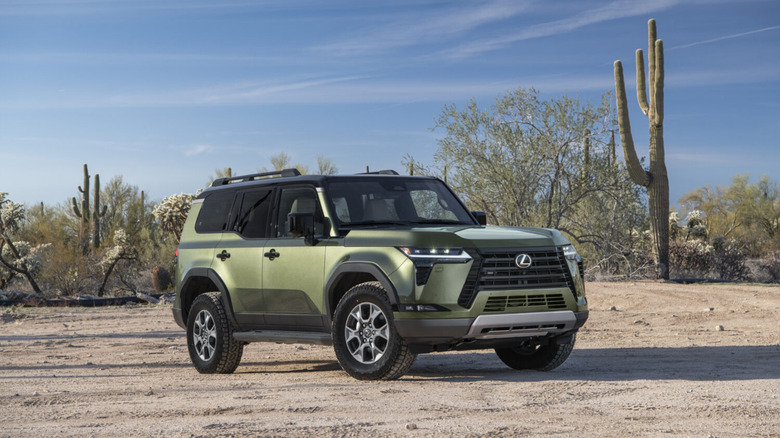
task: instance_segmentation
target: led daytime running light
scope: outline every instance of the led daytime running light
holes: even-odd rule
[[[472,259],[462,248],[427,248],[405,247],[398,247],[398,249],[411,259],[432,259],[446,261],[446,260],[459,261],[464,261]]]
[[[579,262],[581,259],[576,249],[573,245],[567,245],[562,247],[563,251],[564,257],[569,260],[575,260]]]

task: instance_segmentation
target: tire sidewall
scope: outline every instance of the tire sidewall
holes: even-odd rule
[[[332,327],[332,335],[336,356],[343,369],[353,376],[359,379],[379,379],[389,372],[400,352],[402,340],[396,330],[393,320],[392,309],[383,289],[373,284],[361,284],[350,290],[339,303],[335,312]],[[376,363],[366,364],[356,361],[347,348],[344,330],[349,313],[358,305],[363,303],[371,303],[377,305],[383,312],[387,321],[389,332],[388,346],[383,355]]]
[[[571,340],[565,343],[553,343],[543,346],[532,352],[526,351],[521,348],[504,348],[495,350],[500,359],[507,365],[518,370],[527,370],[550,371],[558,367],[564,363],[570,354],[576,341],[576,334],[572,334]]]
[[[190,357],[193,364],[200,373],[214,373],[217,369],[225,347],[225,338],[230,334],[224,333],[224,327],[225,325],[221,319],[221,314],[220,310],[208,296],[202,295],[196,298],[190,310],[187,323],[187,344]],[[216,331],[216,345],[214,353],[211,358],[207,361],[202,360],[198,355],[193,341],[194,323],[198,314],[204,310],[208,312],[215,323]]]

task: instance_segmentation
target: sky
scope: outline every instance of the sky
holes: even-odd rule
[[[762,174],[780,182],[780,2],[776,0],[569,0],[455,1],[421,0],[377,1],[315,0],[0,0],[0,189],[16,202],[58,204],[78,195],[83,163],[105,183],[116,176],[146,192],[147,199],[158,200],[175,193],[192,193],[205,186],[218,168],[231,167],[236,175],[270,166],[269,158],[284,151],[294,161],[316,169],[316,155],[329,156],[341,173],[355,173],[370,169],[400,169],[405,154],[429,165],[445,132],[434,125],[445,104],[463,107],[473,98],[484,109],[509,90],[534,87],[545,100],[567,95],[598,104],[604,92],[614,91],[613,61],[623,60],[634,140],[639,156],[648,156],[647,122],[634,98],[635,49],[647,49],[647,20],[654,17],[665,48],[665,108],[664,135],[672,205],[685,193],[705,185],[727,185],[735,175],[749,173],[753,182]]]

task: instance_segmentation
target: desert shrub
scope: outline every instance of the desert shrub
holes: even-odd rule
[[[89,294],[97,290],[98,280],[92,274],[92,268],[98,261],[86,256],[82,255],[77,243],[73,244],[63,241],[54,241],[51,250],[46,253],[42,262],[40,277],[47,295],[53,295],[72,296],[80,294]]]
[[[741,281],[747,280],[750,276],[750,271],[746,263],[747,259],[743,252],[733,244],[713,252],[713,261],[712,270],[719,279]]]
[[[689,241],[681,240],[670,242],[670,269],[672,277],[683,278],[705,278],[709,272],[713,262],[713,248],[700,240],[693,240]]]
[[[756,281],[775,283],[780,283],[780,253],[774,252],[755,262],[755,266],[754,277]]]
[[[170,272],[162,266],[156,266],[151,269],[150,274],[151,282],[155,292],[157,293],[161,293],[165,292],[171,288],[173,284]]]

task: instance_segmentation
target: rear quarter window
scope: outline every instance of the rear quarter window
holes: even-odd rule
[[[211,194],[205,198],[195,225],[196,233],[222,232],[228,229],[228,222],[235,192],[231,191],[229,192],[219,192]]]

